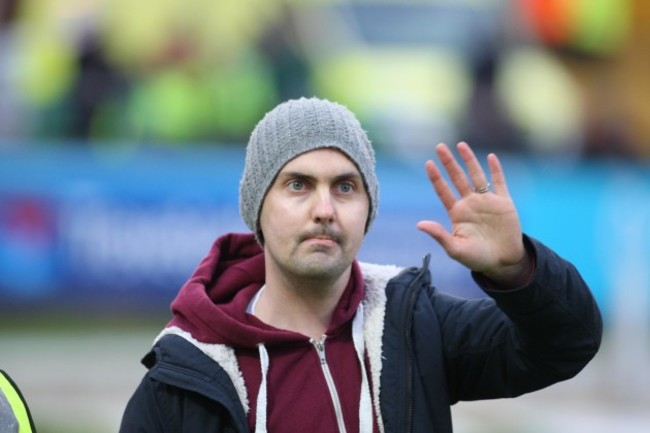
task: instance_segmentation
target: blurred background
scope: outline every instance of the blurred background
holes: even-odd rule
[[[247,137],[263,114],[285,99],[315,95],[344,103],[357,114],[377,148],[381,193],[379,216],[361,252],[361,260],[412,266],[431,253],[434,284],[444,290],[468,297],[482,296],[466,271],[447,258],[436,244],[413,227],[420,219],[446,219],[422,170],[436,143],[466,140],[482,155],[493,150],[500,154],[526,233],[543,241],[579,267],[605,314],[606,334],[601,353],[576,379],[515,400],[463,403],[452,408],[458,433],[650,432],[650,107],[650,2],[643,0],[364,0],[353,1],[245,0],[0,0],[0,366],[17,381],[29,403],[39,432],[117,432],[124,405],[146,370],[138,362],[169,318],[168,305],[218,234],[246,230],[238,216],[237,191]]]

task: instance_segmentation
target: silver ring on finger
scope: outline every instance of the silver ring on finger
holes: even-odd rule
[[[483,194],[489,192],[491,189],[491,183],[489,182],[487,182],[485,186],[481,187],[476,187],[474,190],[475,192],[479,194]]]

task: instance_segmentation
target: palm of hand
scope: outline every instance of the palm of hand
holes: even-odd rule
[[[521,242],[521,230],[518,216],[512,200],[492,194],[473,194],[460,200],[448,211],[451,224],[450,238],[445,248],[448,255],[474,271],[483,272],[489,272],[492,268],[500,266],[507,266],[515,264],[521,257],[517,255],[517,247]]]
[[[471,185],[482,186],[488,184],[486,177],[470,147],[465,143],[459,143],[458,150],[468,170],[468,174],[462,169],[445,144],[437,145],[436,152],[460,197],[456,196],[433,162],[429,160],[426,165],[427,174],[437,194],[448,213],[452,225],[449,233],[441,224],[434,221],[420,221],[416,227],[432,236],[444,248],[448,255],[472,270],[494,276],[507,275],[512,267],[518,266],[526,256],[523,244],[520,224],[516,209],[507,189],[504,175],[496,155],[492,154],[488,156],[488,163],[495,192],[477,193]]]

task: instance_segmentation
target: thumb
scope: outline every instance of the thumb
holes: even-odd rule
[[[416,224],[417,228],[434,238],[446,251],[452,237],[442,225],[436,222],[432,221],[421,221]]]

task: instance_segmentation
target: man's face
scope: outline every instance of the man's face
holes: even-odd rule
[[[279,272],[296,277],[322,280],[335,279],[342,275],[351,265],[362,243],[369,211],[369,200],[360,174],[354,163],[342,153],[333,149],[318,149],[300,155],[287,163],[281,170],[267,193],[262,205],[260,223],[267,260],[267,272]]]

